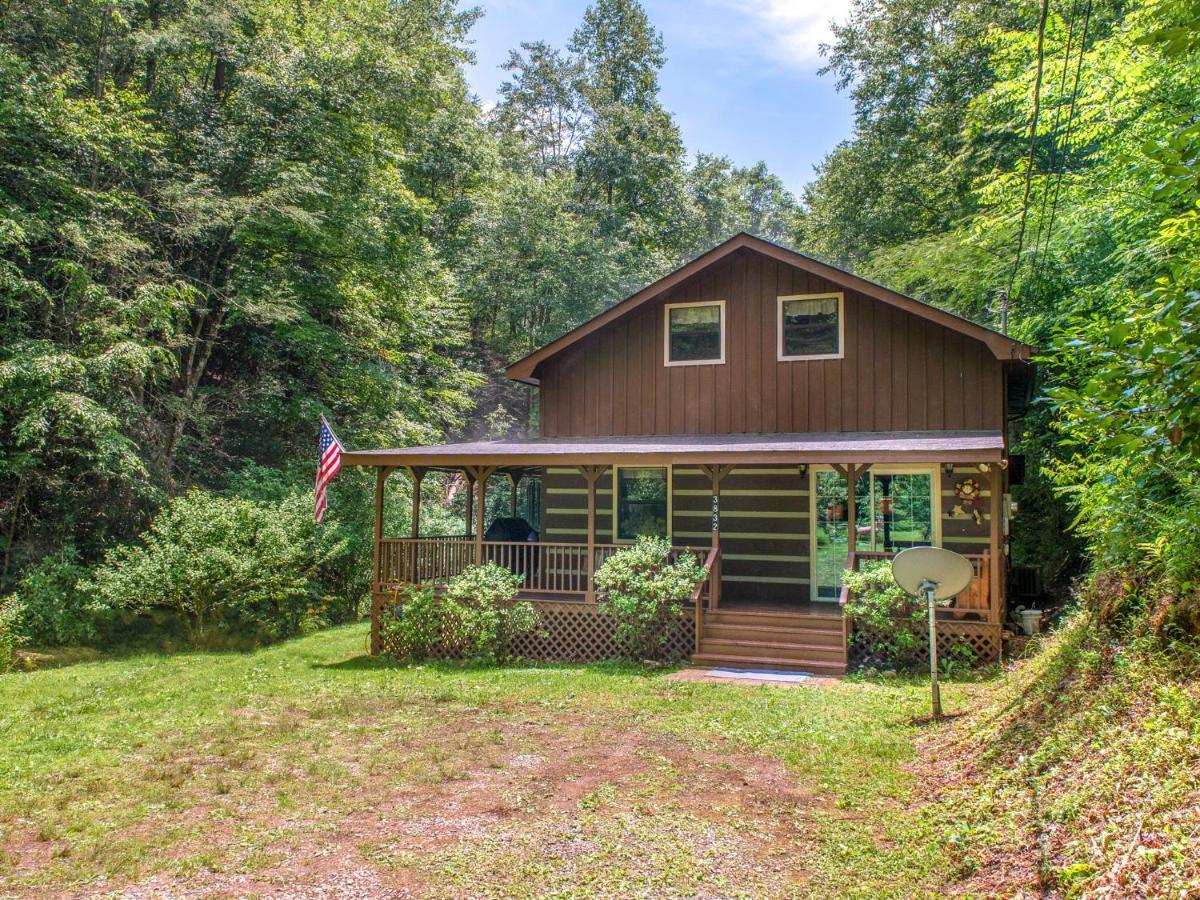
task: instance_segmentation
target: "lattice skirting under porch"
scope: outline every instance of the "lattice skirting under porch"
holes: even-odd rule
[[[597,605],[579,602],[530,599],[540,621],[534,632],[517,638],[509,649],[512,656],[539,661],[572,662],[594,662],[621,657],[621,651],[616,639],[615,624]],[[667,648],[658,661],[675,662],[688,658],[694,649],[694,613],[688,607],[669,634]],[[382,650],[377,635],[380,618],[390,606],[391,598],[387,595],[377,595],[373,608],[372,653],[378,653]]]
[[[615,624],[597,605],[574,602],[530,600],[538,615],[539,625],[535,632],[516,639],[509,651],[515,656],[540,661],[591,662],[620,657],[621,651],[616,639]],[[688,609],[669,632],[667,648],[658,661],[674,663],[691,655],[694,644],[693,613]]]
[[[967,646],[974,652],[978,664],[982,665],[997,662],[1000,656],[1002,643],[1001,625],[982,622],[938,622],[938,652],[941,659],[949,658],[956,647]],[[849,661],[852,666],[863,665],[867,655],[866,647],[871,643],[874,629],[856,622],[851,629],[849,651]],[[928,666],[928,636],[923,634],[918,652],[921,664]]]

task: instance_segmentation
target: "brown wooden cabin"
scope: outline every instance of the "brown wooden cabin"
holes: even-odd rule
[[[667,534],[678,552],[695,552],[710,570],[675,648],[698,663],[844,672],[853,640],[842,614],[844,568],[916,545],[944,545],[973,559],[976,581],[941,614],[943,640],[967,642],[985,660],[998,655],[1005,604],[1007,420],[1024,409],[1032,381],[1030,346],[826,264],[747,234],[739,234],[506,369],[507,377],[536,388],[541,430],[537,438],[349,452],[344,462],[377,468],[374,645],[378,650],[378,625],[396,584],[418,581],[442,582],[475,560],[494,560],[526,575],[524,594],[538,606],[546,634],[515,650],[531,657],[589,660],[611,655],[611,624],[598,613],[591,575],[605,557],[640,533]],[[461,470],[474,490],[463,535],[421,537],[419,533],[419,484],[426,470]],[[483,541],[484,492],[498,475],[536,490],[538,542]],[[412,536],[381,534],[384,480],[402,468],[416,481]]]

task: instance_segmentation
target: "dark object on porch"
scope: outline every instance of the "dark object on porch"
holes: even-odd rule
[[[525,519],[518,517],[497,517],[490,525],[484,533],[484,541],[518,542],[527,541],[535,542],[539,540],[539,535]]]
[[[501,547],[489,547],[485,544],[485,559],[503,567],[517,575],[525,576],[525,584],[535,582],[540,566],[539,549],[533,546],[527,552]],[[497,517],[484,532],[484,542],[521,543],[537,544],[540,536],[525,519],[518,517]]]

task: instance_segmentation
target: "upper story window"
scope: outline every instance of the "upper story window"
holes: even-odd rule
[[[664,309],[665,365],[724,364],[725,328],[725,300],[688,303],[667,304]]]
[[[844,299],[842,293],[779,296],[778,329],[779,333],[778,360],[830,359],[843,357]]]

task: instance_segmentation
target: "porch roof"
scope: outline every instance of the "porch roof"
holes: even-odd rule
[[[1004,438],[1000,431],[953,431],[684,435],[597,438],[511,439],[345,452],[343,464],[377,467],[420,467],[453,469],[465,466],[533,467],[551,465],[618,464],[778,464],[998,462],[1003,458]]]

